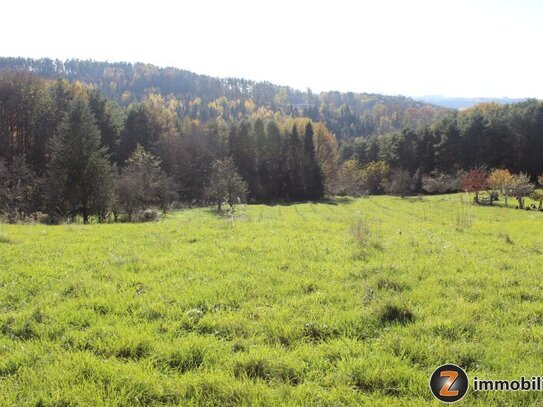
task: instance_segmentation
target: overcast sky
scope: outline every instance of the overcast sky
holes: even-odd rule
[[[257,80],[265,80],[302,89],[368,92],[417,96],[426,95],[512,97],[543,97],[543,0],[446,0],[272,1],[210,0],[176,1],[155,0],[149,1],[43,1],[7,0],[0,5],[0,56],[71,58],[152,63],[161,66],[173,66],[208,75],[242,77]]]

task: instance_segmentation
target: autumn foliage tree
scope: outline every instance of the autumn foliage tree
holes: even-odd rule
[[[343,196],[361,196],[364,192],[364,178],[360,166],[356,160],[352,159],[344,162],[341,166],[338,173],[338,180],[336,193]]]
[[[337,142],[335,136],[329,132],[325,125],[319,122],[314,125],[314,141],[315,153],[323,175],[325,191],[327,193],[331,193],[334,189],[337,181],[338,165],[338,153]]]
[[[495,169],[489,174],[488,179],[488,185],[492,190],[502,194],[505,198],[505,205],[507,206],[508,191],[512,183],[514,178],[512,174],[506,169]]]
[[[362,169],[362,175],[365,188],[368,192],[373,194],[378,193],[382,193],[386,187],[389,179],[390,173],[390,168],[389,164],[383,161],[376,161],[366,164]]]
[[[478,204],[479,202],[479,193],[487,189],[488,185],[488,171],[484,168],[478,167],[471,170],[465,174],[461,182],[461,187],[464,192],[469,192],[474,193],[474,202]]]

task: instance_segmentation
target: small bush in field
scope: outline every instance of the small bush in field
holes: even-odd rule
[[[146,222],[157,221],[159,217],[159,215],[158,211],[152,209],[148,209],[144,211],[141,216],[141,221]]]

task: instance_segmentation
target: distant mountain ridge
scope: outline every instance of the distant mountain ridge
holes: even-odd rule
[[[529,98],[506,98],[508,97],[497,98],[481,97],[475,98],[449,97],[437,95],[428,95],[430,96],[412,97],[416,100],[447,108],[462,110],[463,109],[469,108],[481,103],[488,103],[507,104],[523,102]]]

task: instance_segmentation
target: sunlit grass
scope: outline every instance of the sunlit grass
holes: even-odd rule
[[[433,401],[428,389],[428,377],[436,366],[448,362],[463,366],[470,376],[516,379],[519,375],[541,375],[543,324],[542,242],[543,213],[495,207],[474,207],[469,197],[449,196],[414,198],[375,197],[311,204],[245,207],[243,217],[223,219],[208,209],[181,210],[156,223],[105,225],[1,225],[0,238],[0,405],[100,405],[131,404],[290,405],[423,404]],[[537,402],[537,393],[469,393],[463,404],[500,402],[519,405]]]

